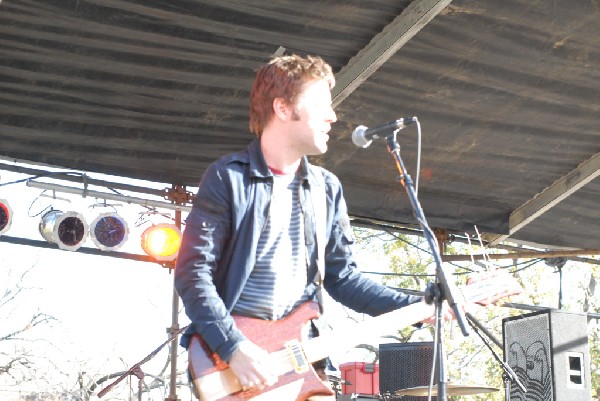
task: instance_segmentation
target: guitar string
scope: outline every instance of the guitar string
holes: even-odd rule
[[[299,344],[294,344],[289,347],[276,351],[269,354],[269,359],[273,362],[279,365],[282,362],[290,362],[293,367],[297,365],[294,361],[302,360],[305,365],[310,365],[310,362],[306,356],[304,352],[304,348]],[[286,371],[281,373],[289,371],[289,366],[286,366]]]

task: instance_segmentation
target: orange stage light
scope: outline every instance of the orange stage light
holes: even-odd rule
[[[176,259],[181,243],[182,234],[178,227],[173,224],[168,224],[162,223],[150,227],[143,232],[141,239],[142,248],[145,253],[159,261],[172,261]]]

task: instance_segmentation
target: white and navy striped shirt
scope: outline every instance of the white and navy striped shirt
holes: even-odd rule
[[[301,180],[297,174],[274,175],[273,190],[268,217],[258,243],[256,264],[233,310],[234,313],[263,319],[276,320],[283,318],[299,304],[308,298],[305,292],[307,281],[307,271],[305,255],[304,227],[299,194]]]

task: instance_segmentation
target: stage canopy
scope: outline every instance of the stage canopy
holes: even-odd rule
[[[507,239],[554,249],[599,249],[600,197],[600,11],[598,2],[589,0],[551,1],[504,0],[408,1],[373,0],[317,1],[253,0],[216,1],[95,0],[3,0],[0,4],[0,157],[9,164],[16,160],[163,183],[195,187],[207,165],[222,154],[243,148],[254,138],[247,129],[249,91],[257,67],[275,54],[318,54],[333,66],[338,81],[333,96],[338,119],[331,133],[330,151],[312,161],[335,172],[343,182],[351,216],[363,220],[418,228],[394,161],[382,140],[363,150],[352,143],[350,134],[358,124],[371,127],[403,117],[418,117],[423,142],[419,145],[416,124],[397,133],[403,160],[418,188],[418,197],[430,227],[471,234],[477,228],[492,245]],[[416,169],[418,152],[422,155],[419,174]]]

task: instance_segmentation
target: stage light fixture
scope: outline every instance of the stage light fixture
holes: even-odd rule
[[[12,218],[12,210],[10,206],[6,200],[0,198],[0,235],[7,231],[10,227]]]
[[[103,213],[96,217],[90,226],[90,235],[92,240],[100,250],[106,251],[110,251],[118,249],[126,242],[129,231],[126,221],[116,213]]]
[[[76,212],[63,212],[59,210],[51,209],[42,216],[39,226],[40,233],[46,241],[57,244],[60,249],[74,251],[82,246],[88,234],[89,227],[82,215]]]
[[[145,253],[159,261],[172,261],[176,259],[181,243],[182,233],[176,225],[172,224],[161,223],[148,228],[142,233],[141,240],[142,249],[143,249]]]

